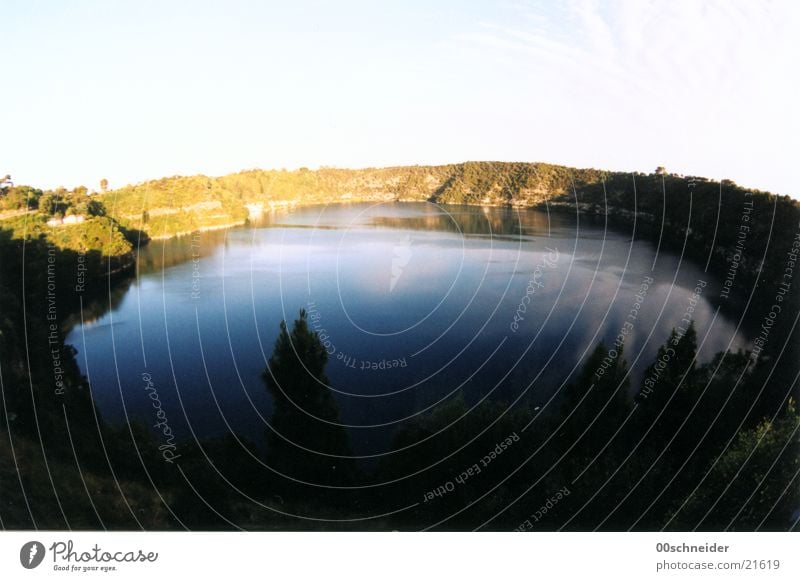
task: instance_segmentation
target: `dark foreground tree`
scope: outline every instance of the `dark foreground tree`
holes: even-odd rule
[[[568,448],[578,441],[579,445],[574,456],[591,457],[611,440],[630,410],[627,393],[630,387],[630,379],[622,345],[609,350],[601,340],[594,350],[575,379],[565,386],[561,406],[561,416],[565,420],[559,434],[559,443]]]
[[[800,420],[794,399],[790,399],[782,413],[773,421],[765,419],[755,428],[739,432],[722,454],[712,462],[702,481],[682,503],[675,502],[675,512],[671,526],[679,530],[695,529],[716,531],[723,530],[790,530],[797,520],[800,491],[796,483],[800,462],[797,453],[800,437],[798,426]]]
[[[269,466],[284,476],[280,479],[290,490],[297,486],[296,481],[325,486],[336,486],[352,482],[354,474],[346,430],[340,424],[338,409],[330,390],[324,370],[327,362],[327,354],[316,332],[309,329],[306,312],[302,309],[290,333],[285,322],[281,323],[279,336],[263,376],[268,390],[274,401],[274,412],[267,430],[267,458]]]

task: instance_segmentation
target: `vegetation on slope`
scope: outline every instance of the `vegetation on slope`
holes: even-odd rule
[[[448,166],[347,170],[251,171],[218,178],[167,178],[94,196],[84,189],[43,191],[23,186],[0,187],[3,220],[0,224],[0,485],[3,491],[0,527],[9,528],[291,528],[417,528],[441,521],[439,528],[605,529],[786,530],[796,517],[799,490],[792,483],[798,467],[798,334],[793,325],[799,307],[796,273],[785,296],[777,294],[790,264],[796,269],[800,208],[795,201],[723,183],[667,174],[627,174],[518,163],[471,163]],[[180,445],[180,470],[164,462],[152,433],[136,423],[108,426],[94,406],[87,379],[81,376],[74,350],[63,341],[80,303],[92,292],[113,307],[108,281],[88,282],[85,296],[75,290],[76,261],[90,259],[98,268],[129,255],[139,227],[157,236],[245,221],[249,205],[273,206],[363,200],[429,200],[441,203],[511,204],[582,213],[581,220],[606,219],[631,233],[671,247],[723,276],[736,263],[735,293],[742,299],[739,315],[760,323],[767,320],[778,295],[783,313],[759,354],[722,352],[706,365],[696,365],[697,337],[692,329],[679,339],[674,333],[658,354],[675,351],[668,373],[660,375],[650,398],[626,398],[627,367],[621,351],[603,382],[593,375],[609,351],[601,343],[565,389],[562,413],[538,418],[539,430],[520,431],[538,412],[524,405],[510,412],[500,403],[484,403],[469,413],[464,399],[454,398],[397,431],[391,455],[372,468],[352,469],[339,459],[306,467],[332,485],[401,479],[385,487],[320,492],[319,488],[287,482],[254,461],[255,457],[289,467],[288,453],[273,442],[267,455],[230,437]],[[336,404],[301,379],[300,364],[324,378],[325,359],[316,334],[309,331],[302,314],[290,331],[306,348],[302,359],[290,356],[285,344],[290,328],[282,325],[265,380],[282,425],[298,425],[328,442],[334,455],[348,449],[342,433],[297,415],[270,378],[280,378],[289,395],[310,398],[321,418],[337,419]],[[480,477],[464,476],[464,471],[507,438],[513,439]],[[568,486],[569,509],[532,517],[545,500]],[[302,522],[279,513],[346,519],[363,514],[389,515],[376,520],[338,523]],[[50,262],[54,258],[57,294],[56,338],[51,339]],[[389,514],[396,509],[444,487],[445,492],[405,513]],[[47,225],[69,215],[85,217],[82,223]],[[456,476],[469,484],[454,487]]]

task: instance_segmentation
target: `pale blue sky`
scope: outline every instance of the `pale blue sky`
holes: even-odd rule
[[[85,184],[94,188],[103,176],[114,186],[166,175],[201,173],[216,175],[254,167],[270,168],[330,165],[352,167],[487,160],[545,161],[583,167],[649,171],[659,164],[679,173],[731,178],[744,185],[797,196],[800,192],[796,161],[800,146],[798,78],[800,11],[790,2],[667,2],[406,1],[114,1],[0,0],[2,90],[0,94],[0,173],[11,173],[16,182],[45,186]]]

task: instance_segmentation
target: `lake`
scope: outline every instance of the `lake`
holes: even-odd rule
[[[625,329],[624,356],[629,363],[634,390],[672,329],[691,317],[697,326],[700,361],[708,361],[717,351],[747,346],[735,322],[717,310],[720,285],[700,267],[673,253],[587,218],[541,211],[410,203],[386,203],[302,207],[283,213],[268,214],[252,226],[152,242],[139,250],[137,276],[111,310],[91,321],[88,310],[66,338],[78,351],[78,362],[90,381],[95,401],[106,420],[117,423],[130,416],[152,425],[157,421],[153,402],[157,400],[174,434],[180,441],[237,432],[262,447],[273,406],[261,377],[283,320],[292,321],[305,308],[311,328],[319,333],[329,357],[326,372],[355,453],[363,457],[378,456],[388,448],[392,432],[417,414],[461,394],[468,403],[487,398],[512,406],[527,405],[556,410],[559,390],[602,339],[609,346]]]

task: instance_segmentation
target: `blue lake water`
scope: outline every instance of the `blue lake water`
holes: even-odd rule
[[[307,207],[268,216],[254,226],[151,242],[139,251],[139,272],[122,299],[102,317],[74,327],[66,340],[78,349],[78,361],[91,383],[94,398],[105,418],[113,423],[132,417],[153,425],[157,421],[152,403],[155,392],[174,433],[181,439],[215,436],[234,430],[262,446],[272,404],[261,377],[283,320],[291,321],[305,308],[312,328],[318,331],[330,356],[326,372],[356,454],[367,456],[386,450],[392,431],[417,413],[462,393],[469,402],[486,397],[512,405],[536,405],[554,408],[558,390],[600,341],[611,343],[628,321],[624,355],[630,365],[634,388],[672,329],[689,313],[697,325],[701,361],[721,350],[746,346],[734,322],[716,310],[719,285],[700,267],[651,244],[578,217],[532,210],[388,203]],[[701,280],[701,297],[693,296]]]

